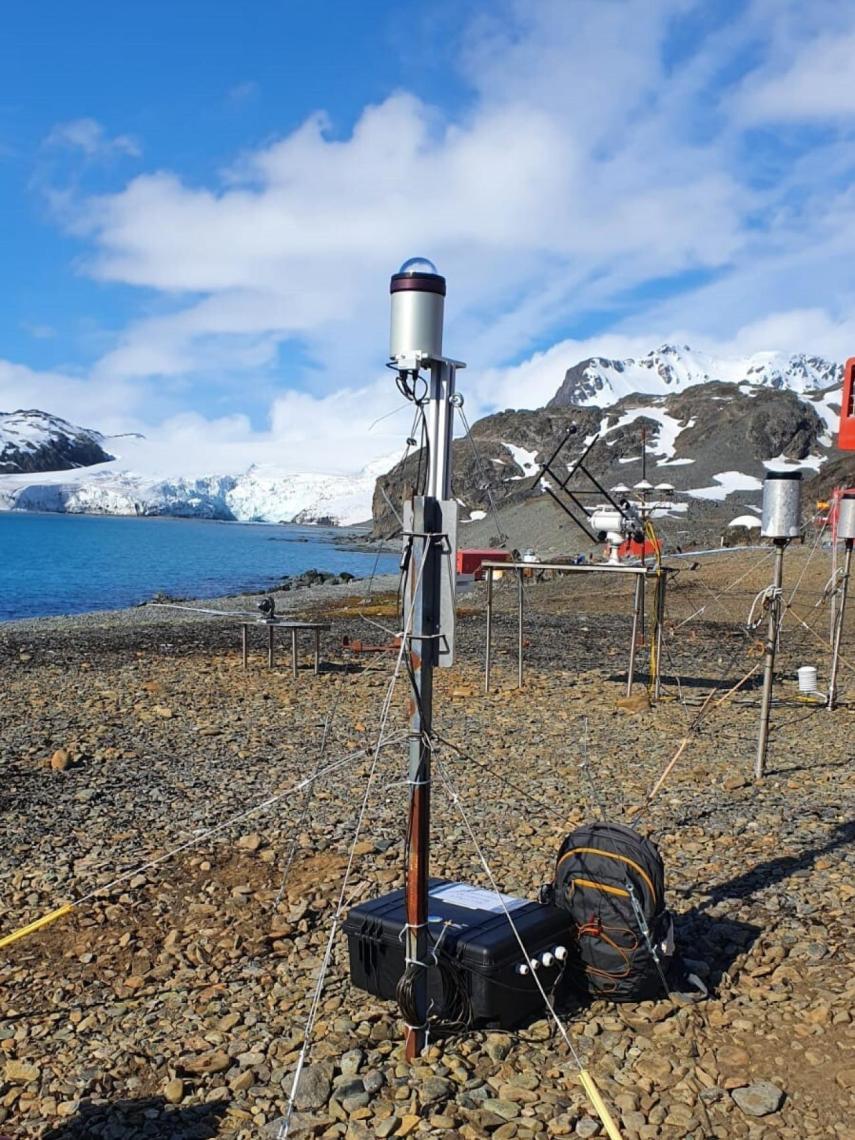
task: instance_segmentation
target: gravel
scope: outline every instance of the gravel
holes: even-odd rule
[[[296,684],[287,661],[269,671],[258,655],[242,670],[235,622],[145,611],[8,625],[0,631],[3,885],[5,933],[97,888],[107,888],[59,921],[3,949],[4,986],[0,1004],[0,1132],[32,1138],[276,1136],[286,1109],[309,1006],[341,887],[393,655],[345,653],[342,635],[380,642],[398,625],[392,597],[367,599],[353,585],[284,595],[303,617],[326,612],[334,622],[315,678],[306,643]],[[720,686],[678,763],[641,823],[663,851],[678,942],[711,989],[709,1001],[664,1000],[618,1006],[602,1002],[566,1011],[569,1034],[627,1138],[851,1138],[855,1088],[851,671],[847,666],[844,704],[833,713],[796,700],[794,667],[825,652],[794,625],[785,631],[767,779],[751,780],[758,711],[753,680],[724,705],[716,702],[757,660],[753,641],[734,626],[768,575],[768,564],[713,609],[708,599],[736,576],[734,562],[681,575],[671,593],[665,700],[621,710],[629,621],[625,597],[610,583],[549,582],[527,588],[525,688],[515,689],[515,589],[497,588],[495,691],[483,693],[483,592],[478,588],[461,603],[457,664],[436,676],[437,728],[466,755],[443,748],[441,758],[504,891],[531,897],[548,877],[563,834],[600,811],[620,820],[642,802],[715,685]],[[602,1135],[561,1039],[546,1018],[511,1033],[482,1029],[435,1041],[415,1064],[404,1063],[396,1008],[349,986],[345,941],[338,935],[293,1120],[293,1135],[334,1137],[431,1136],[518,1138]],[[401,885],[407,749],[401,741],[383,749],[347,892],[349,904]],[[484,885],[485,877],[457,808],[435,785],[433,872]],[[206,839],[203,831],[297,784],[315,767],[326,730],[324,762],[352,758],[310,796],[289,796]],[[811,608],[828,574],[795,550],[787,567]],[[403,681],[390,714],[390,735],[407,728]],[[578,768],[583,716],[588,722],[590,783]],[[181,844],[188,848],[147,870],[137,868]],[[675,631],[706,598],[710,610]]]

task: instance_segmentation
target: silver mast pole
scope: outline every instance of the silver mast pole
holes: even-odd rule
[[[845,541],[845,555],[839,602],[835,614],[835,619],[828,699],[828,705],[829,711],[835,707],[837,692],[837,678],[838,674],[840,646],[843,629],[851,568],[851,563],[854,540],[848,537]]]
[[[788,543],[788,539],[775,539],[776,553],[772,590],[769,600],[769,614],[765,647],[764,673],[759,734],[754,772],[755,778],[760,779],[764,776],[769,733],[775,657],[780,626],[781,602],[781,594],[783,578],[783,559],[784,551]]]
[[[405,530],[408,613],[412,613],[412,629],[405,647],[411,684],[408,769],[409,797],[405,883],[405,971],[400,983],[407,991],[406,1009],[411,1018],[405,1029],[405,1056],[410,1062],[420,1055],[426,1045],[428,1022],[428,974],[429,968],[428,907],[430,860],[431,765],[434,667],[452,664],[456,521],[456,508],[450,501],[451,477],[451,452],[456,369],[463,366],[442,356],[445,281],[430,262],[412,258],[391,280],[392,310],[390,362],[406,385],[408,376],[412,383],[412,398],[418,400],[418,378],[422,370],[429,370],[428,399],[423,405],[428,468],[424,494],[417,494],[405,508]]]

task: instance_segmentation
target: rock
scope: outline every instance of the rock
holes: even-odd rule
[[[364,1062],[364,1052],[360,1049],[352,1049],[343,1054],[340,1060],[340,1068],[343,1075],[354,1075],[358,1073]]]
[[[405,1115],[401,1120],[399,1128],[394,1134],[396,1136],[409,1136],[418,1127],[421,1122],[422,1117],[415,1115]]]
[[[179,1061],[178,1065],[181,1070],[191,1075],[203,1075],[214,1074],[226,1071],[232,1064],[231,1058],[224,1051],[213,1051],[198,1055],[186,1057]]]
[[[744,1070],[750,1063],[750,1055],[747,1050],[741,1047],[733,1045],[724,1045],[715,1051],[716,1061],[721,1068],[729,1069]]]
[[[179,1104],[183,1100],[184,1094],[184,1081],[178,1078],[168,1081],[164,1088],[164,1096],[167,1102],[171,1104]]]
[[[239,849],[252,853],[258,850],[261,845],[261,836],[257,833],[251,833],[241,837],[236,841],[235,846]]]
[[[575,1135],[582,1137],[593,1137],[599,1135],[602,1127],[598,1121],[590,1117],[584,1117],[578,1121],[575,1130]]]
[[[520,1106],[512,1101],[498,1098],[487,1098],[482,1103],[482,1108],[486,1111],[491,1113],[506,1120],[511,1120],[520,1115]]]
[[[374,1134],[382,1140],[394,1134],[400,1125],[400,1119],[394,1115],[383,1120],[374,1122]]]
[[[650,709],[650,702],[646,692],[641,692],[627,697],[618,698],[615,702],[615,707],[621,711],[630,714],[636,714]]]
[[[438,1077],[429,1077],[420,1083],[418,1090],[419,1101],[423,1105],[429,1104],[446,1099],[453,1094],[454,1087],[451,1081]]]
[[[778,1111],[784,1101],[785,1093],[772,1083],[765,1081],[761,1081],[736,1089],[731,1094],[734,1101],[745,1114],[755,1117],[762,1117]]]
[[[16,1083],[31,1083],[37,1081],[40,1075],[40,1069],[36,1064],[13,1060],[6,1061],[4,1072],[6,1081]]]
[[[365,1073],[363,1079],[363,1083],[366,1091],[371,1095],[375,1095],[384,1085],[386,1081],[383,1073],[376,1069]]]
[[[491,1060],[498,1062],[505,1060],[509,1053],[512,1047],[512,1040],[509,1035],[491,1034],[488,1035],[485,1046],[485,1051]]]
[[[65,771],[71,766],[71,758],[69,753],[65,748],[60,748],[53,753],[50,759],[50,767],[55,771]]]
[[[306,1066],[302,1071],[298,1084],[294,1103],[297,1108],[302,1111],[322,1108],[329,1100],[332,1089],[330,1078],[326,1067],[316,1064]]]

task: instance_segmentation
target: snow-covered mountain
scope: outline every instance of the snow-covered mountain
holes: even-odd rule
[[[808,394],[841,385],[843,366],[820,357],[776,352],[760,352],[748,357],[720,358],[683,346],[665,344],[638,359],[612,360],[596,357],[583,360],[566,371],[562,384],[547,406],[555,408],[573,405],[609,406],[624,397],[634,394],[668,395],[711,381],[756,385],[778,389],[788,389],[798,394]]]
[[[355,475],[295,474],[271,464],[253,465],[246,469],[217,474],[173,473],[168,470],[181,462],[180,457],[165,455],[162,447],[139,436],[106,437],[39,413],[25,413],[28,420],[16,428],[24,438],[29,430],[33,438],[41,420],[63,425],[69,438],[88,436],[97,441],[102,459],[88,466],[57,470],[16,469],[14,474],[0,474],[0,509],[115,515],[165,515],[240,521],[316,523],[348,525],[370,519],[372,496],[377,476],[389,468],[394,460],[385,456]],[[101,442],[109,447],[115,458],[100,448]]]
[[[19,410],[7,413],[0,412],[0,473],[32,472],[73,469],[107,461],[113,458],[103,447],[104,437],[99,432],[74,425],[65,420],[38,410]]]

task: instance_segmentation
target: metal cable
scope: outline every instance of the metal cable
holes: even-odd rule
[[[483,463],[462,404],[457,409],[460,415],[475,457],[476,463],[486,494],[496,528],[500,546],[504,546],[509,537],[502,531],[497,509],[488,481]]]
[[[277,1140],[283,1140],[288,1136],[300,1078],[311,1046],[312,1035],[334,946],[335,938],[340,923],[355,856],[355,849],[362,827],[376,771],[383,734],[390,711],[395,688],[406,653],[407,637],[412,627],[416,597],[429,552],[429,545],[425,543],[422,557],[417,574],[417,579],[394,670],[389,682],[381,710],[378,732],[378,740],[356,823],[340,892],[324,953],[319,969],[303,1035],[303,1041],[295,1068],[287,1106],[281,1125],[277,1133]]]

